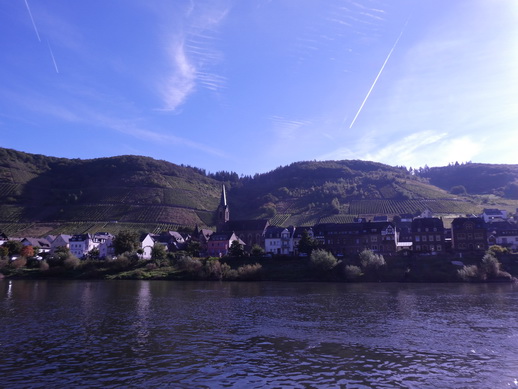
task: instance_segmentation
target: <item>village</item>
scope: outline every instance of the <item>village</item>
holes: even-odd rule
[[[223,257],[229,255],[233,244],[237,244],[249,255],[252,251],[268,257],[279,256],[307,256],[308,252],[298,246],[302,238],[309,239],[338,258],[350,255],[355,255],[366,249],[385,256],[402,255],[439,255],[445,253],[453,253],[461,257],[464,253],[485,252],[490,246],[497,245],[511,252],[518,251],[518,226],[515,215],[509,215],[505,210],[493,209],[484,209],[482,214],[457,217],[451,221],[451,228],[446,228],[441,217],[435,217],[431,211],[426,210],[416,217],[408,214],[394,216],[391,221],[387,215],[375,215],[372,219],[358,218],[352,223],[327,223],[310,226],[291,226],[285,227],[270,225],[267,219],[251,220],[231,220],[225,186],[222,185],[221,198],[217,211],[217,230],[195,227],[192,233],[173,231],[165,231],[159,234],[144,233],[139,238],[140,249],[139,254],[142,259],[151,259],[155,245],[161,245],[166,252],[174,252],[185,251],[194,241],[198,257]],[[91,257],[93,252],[97,258],[110,259],[115,257],[113,242],[116,236],[106,232],[97,232],[72,235],[48,235],[40,238],[32,237],[9,237],[0,232],[0,247],[9,241],[19,241],[25,247],[32,248],[35,257],[39,259],[52,254],[59,248],[67,248],[71,254],[80,259]],[[11,253],[10,260],[16,259],[20,253]]]

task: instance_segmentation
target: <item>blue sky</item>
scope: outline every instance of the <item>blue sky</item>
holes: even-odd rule
[[[410,167],[443,166],[454,161],[517,164],[518,123],[518,3],[514,0],[190,0],[100,0],[78,1],[46,0],[0,0],[0,146],[22,151],[60,157],[86,159],[128,154],[142,155],[214,171],[225,170],[247,175],[265,172],[296,161],[360,159]]]

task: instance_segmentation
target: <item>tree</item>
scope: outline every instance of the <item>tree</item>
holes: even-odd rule
[[[127,230],[123,230],[117,234],[113,241],[113,245],[114,249],[116,255],[122,254],[126,252],[132,252],[137,250],[140,246],[139,237],[137,233],[132,231]]]
[[[12,255],[11,256],[20,254],[21,250],[23,247],[22,242],[18,241],[9,240],[3,244],[3,248],[4,246],[8,251],[8,255]]]
[[[99,249],[100,248],[94,247],[87,253],[87,257],[91,259],[99,259],[100,255],[100,253]]]
[[[462,185],[455,185],[457,186],[453,186],[450,190],[450,193],[453,194],[459,195],[463,195],[467,194],[466,188]]]
[[[34,254],[34,249],[32,245],[26,245],[28,246],[23,246],[20,251],[20,255],[26,257],[32,257],[36,254]]]
[[[6,247],[2,246],[0,246],[0,259],[3,259],[7,257],[9,253],[8,249]]]
[[[198,257],[200,254],[200,252],[201,246],[199,242],[195,240],[190,240],[187,245],[186,250],[186,252],[190,255],[194,257]]]
[[[162,260],[166,258],[167,254],[166,249],[164,245],[157,242],[156,241],[152,248],[151,253],[151,258],[154,260]]]
[[[385,265],[386,263],[383,256],[375,253],[371,250],[365,248],[359,255],[361,265],[363,269],[377,269],[380,267]]]
[[[229,255],[233,257],[240,257],[244,256],[244,250],[243,246],[238,240],[233,240],[229,249]]]
[[[252,246],[251,252],[252,256],[260,256],[264,254],[264,252],[263,248],[256,244]]]
[[[311,263],[316,269],[324,271],[328,271],[332,269],[340,262],[336,259],[333,255],[327,251],[323,249],[317,249],[312,251],[310,258]]]
[[[299,253],[304,253],[308,255],[310,255],[312,251],[318,247],[318,242],[317,240],[310,237],[308,231],[304,229],[300,240],[298,244],[298,249]]]

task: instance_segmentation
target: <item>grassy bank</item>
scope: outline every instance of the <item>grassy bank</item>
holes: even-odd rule
[[[72,260],[59,263],[35,262],[22,259],[12,262],[0,261],[0,277],[11,279],[21,278],[30,279],[62,278],[67,279],[121,279],[174,280],[277,281],[382,282],[454,282],[511,281],[518,276],[518,255],[510,254],[499,256],[496,271],[483,273],[484,266],[481,253],[459,259],[452,256],[393,256],[384,258],[383,263],[372,267],[364,263],[357,257],[340,259],[325,267],[312,261],[310,257],[303,258],[282,256],[277,257],[207,258],[193,258],[186,256],[170,257],[166,259],[144,261],[132,256],[122,256],[112,261],[98,260]],[[461,277],[459,270],[466,269],[472,272],[469,277]]]

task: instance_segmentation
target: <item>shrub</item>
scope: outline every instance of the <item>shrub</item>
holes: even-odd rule
[[[349,265],[345,266],[344,272],[346,279],[350,280],[354,280],[358,278],[362,275],[362,271],[360,268],[360,267],[353,265]]]
[[[339,262],[337,260],[332,254],[323,249],[317,249],[313,250],[310,256],[310,260],[312,265],[319,270],[326,271],[333,269]]]
[[[43,271],[48,271],[49,269],[49,265],[46,260],[42,260],[39,264],[39,270],[45,272]]]
[[[11,262],[11,267],[15,269],[19,269],[25,267],[27,263],[27,259],[25,257],[21,257]]]
[[[119,255],[116,259],[111,261],[107,261],[106,263],[109,268],[117,272],[128,270],[132,265],[132,263],[128,257],[124,255]]]
[[[481,273],[485,274],[486,276],[493,277],[497,276],[500,271],[500,264],[498,260],[492,253],[493,252],[488,251],[483,257],[481,261],[480,268]]]
[[[194,259],[188,256],[182,256],[176,260],[175,266],[180,270],[185,271],[191,273],[196,273],[200,274],[203,268],[203,265],[201,261],[197,259]]]
[[[245,265],[239,267],[237,270],[237,275],[240,280],[257,280],[259,279],[261,275],[262,265],[257,263],[253,264]]]
[[[472,265],[468,266],[464,266],[461,269],[457,270],[457,273],[460,278],[465,281],[469,281],[474,279],[478,277],[478,267],[475,265]]]
[[[364,249],[359,255],[361,265],[363,269],[378,269],[386,264],[384,257],[382,255],[374,253],[372,250]]]
[[[75,269],[79,266],[81,262],[80,262],[79,258],[78,258],[74,256],[68,256],[63,262],[63,264],[65,268],[71,270]]]

